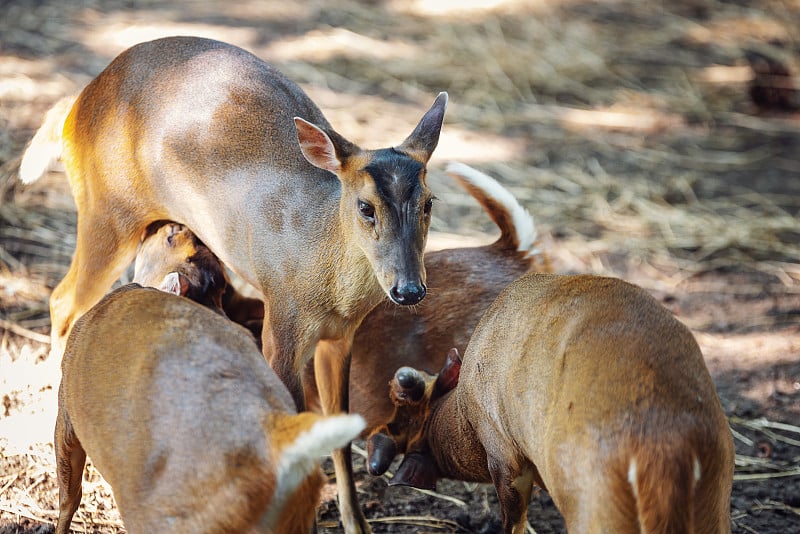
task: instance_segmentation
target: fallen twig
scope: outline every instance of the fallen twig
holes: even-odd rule
[[[785,471],[772,473],[740,473],[734,474],[733,481],[767,480],[768,479],[796,476],[800,476],[800,468],[796,468]]]
[[[50,337],[27,329],[17,324],[0,318],[0,327],[13,333],[39,343],[50,344]]]

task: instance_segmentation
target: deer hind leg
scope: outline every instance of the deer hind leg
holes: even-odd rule
[[[147,223],[127,230],[114,227],[108,220],[95,218],[89,213],[79,214],[76,248],[70,267],[66,275],[53,291],[50,299],[52,352],[59,357],[63,355],[66,339],[75,321],[102,298],[107,291],[122,274],[134,258],[141,233]]]
[[[59,534],[68,534],[72,518],[80,503],[82,495],[82,477],[86,458],[86,454],[65,414],[60,409],[56,424],[54,444],[56,461],[57,478],[59,490],[59,515],[55,532]]]
[[[314,360],[314,369],[319,395],[319,399],[324,415],[348,411],[350,355],[351,342],[341,339],[336,341],[322,340],[317,344]],[[351,449],[349,444],[344,447],[333,451],[332,456],[336,477],[340,513],[344,531],[348,534],[370,533],[371,529],[360,507],[354,481]]]
[[[585,532],[589,534],[612,532],[616,534],[639,534],[642,530],[637,516],[636,503],[630,479],[636,473],[636,466],[625,453],[618,462],[611,462],[574,444],[567,452],[562,452],[558,456],[561,468],[556,480],[549,489],[550,495],[564,518],[568,532]]]
[[[504,534],[522,534],[526,532],[528,504],[532,493],[534,477],[534,469],[525,462],[511,461],[507,458],[502,459],[490,456],[488,460],[489,468],[498,497]]]

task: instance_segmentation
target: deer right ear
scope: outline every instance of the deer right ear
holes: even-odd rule
[[[456,348],[451,348],[448,354],[445,362],[437,377],[431,398],[433,400],[449,392],[457,386],[459,379],[462,361]]]
[[[317,167],[338,174],[342,167],[342,162],[355,151],[357,147],[332,130],[328,134],[317,126],[299,117],[295,117],[294,122],[296,127],[298,141],[301,151],[308,162]]]

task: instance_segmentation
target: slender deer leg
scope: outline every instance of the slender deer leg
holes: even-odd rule
[[[503,528],[505,534],[524,534],[526,530],[526,512],[532,491],[533,471],[525,468],[512,468],[511,465],[518,462],[509,462],[507,458],[501,460],[489,458],[490,472],[499,498]]]
[[[348,411],[348,391],[350,362],[351,356],[349,350],[352,343],[342,339],[337,341],[323,340],[318,343],[314,358],[315,374],[323,413],[328,414]],[[338,497],[341,519],[346,534],[370,533],[371,529],[359,504],[355,486],[350,445],[333,451],[332,456],[336,476]]]
[[[302,368],[304,363],[310,361],[313,357],[313,352],[307,357],[302,351],[306,350],[313,351],[315,340],[303,339],[299,326],[301,321],[297,316],[296,309],[290,297],[283,295],[262,290],[265,296],[264,303],[264,320],[262,328],[262,352],[270,365],[291,394],[298,412],[305,411],[305,401],[302,383]]]
[[[93,219],[88,215],[79,216],[76,249],[68,272],[52,293],[50,300],[52,345],[51,352],[60,358],[63,353],[67,336],[75,321],[92,306],[97,303],[124,271],[134,258],[141,231],[122,232],[110,227],[106,222]]]

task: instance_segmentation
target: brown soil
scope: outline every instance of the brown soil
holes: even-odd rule
[[[47,357],[48,295],[67,268],[75,241],[75,212],[64,174],[54,173],[24,188],[15,178],[20,155],[49,107],[61,96],[77,92],[117,54],[136,42],[170,34],[200,34],[236,43],[273,62],[307,89],[339,131],[367,147],[399,142],[439,90],[448,90],[451,101],[440,146],[431,165],[431,183],[437,195],[433,243],[465,237],[488,241],[494,229],[479,207],[441,172],[445,160],[459,158],[491,173],[508,186],[533,215],[558,272],[591,272],[621,276],[648,289],[692,329],[700,343],[736,438],[737,464],[731,508],[733,532],[800,532],[800,135],[799,93],[800,8],[788,1],[683,1],[665,3],[564,1],[492,2],[492,7],[454,11],[425,9],[425,2],[311,2],[247,1],[231,3],[220,13],[218,2],[5,0],[0,19],[0,475],[0,534],[50,532],[56,515],[57,496],[51,439],[59,364]],[[354,453],[361,501],[376,532],[496,532],[499,527],[496,497],[492,486],[443,481],[435,494],[387,486],[386,479],[366,476],[362,454]],[[118,532],[122,529],[109,488],[95,470],[86,471],[83,503],[74,523],[89,532]],[[537,533],[564,532],[563,521],[544,491],[531,500],[528,519]],[[327,486],[319,512],[321,532],[340,532],[333,485]]]

